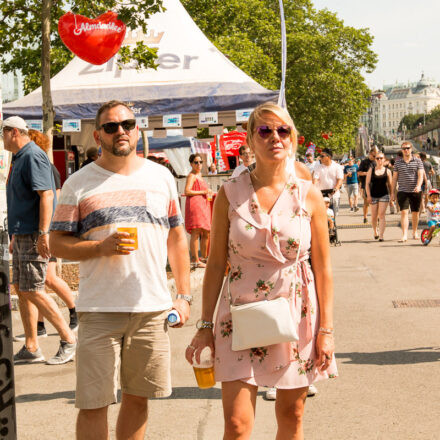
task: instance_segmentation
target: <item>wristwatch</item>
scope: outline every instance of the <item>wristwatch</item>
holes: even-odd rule
[[[39,230],[38,233],[39,236],[41,236],[49,234],[50,231]]]
[[[214,323],[209,321],[205,321],[201,319],[199,319],[196,324],[196,328],[199,329],[212,329],[214,325]]]
[[[190,295],[181,294],[177,294],[176,297],[176,299],[182,299],[188,302],[191,307],[193,301],[193,297]]]

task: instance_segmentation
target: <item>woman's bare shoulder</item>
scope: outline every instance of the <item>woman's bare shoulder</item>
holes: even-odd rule
[[[312,177],[310,172],[308,168],[303,164],[297,161],[295,163],[295,169],[297,177],[304,180],[312,180]]]

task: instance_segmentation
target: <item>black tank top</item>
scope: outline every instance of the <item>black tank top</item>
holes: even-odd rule
[[[370,192],[372,197],[377,198],[381,198],[389,193],[387,185],[388,171],[386,167],[384,174],[379,176],[376,175],[376,169],[373,167],[372,171]]]

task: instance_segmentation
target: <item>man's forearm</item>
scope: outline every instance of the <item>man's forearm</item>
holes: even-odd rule
[[[41,192],[40,196],[39,211],[39,229],[43,231],[49,231],[52,216],[53,212],[53,198],[54,198],[52,190],[48,190],[50,191],[45,191]]]
[[[72,235],[51,231],[49,239],[51,254],[59,258],[78,261],[101,256],[100,241],[95,241],[83,240]]]
[[[186,236],[182,226],[171,229],[167,244],[168,258],[174,278],[175,278],[177,293],[186,294],[190,294],[190,264],[189,253]]]

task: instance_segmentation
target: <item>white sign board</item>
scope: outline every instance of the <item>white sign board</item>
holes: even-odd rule
[[[164,115],[163,118],[163,127],[167,128],[174,127],[181,127],[182,123],[182,115],[180,114],[174,114],[170,115]]]
[[[79,119],[63,119],[62,122],[62,132],[81,132],[81,120]]]
[[[251,113],[252,113],[253,109],[244,109],[242,110],[236,110],[236,122],[244,122],[248,121],[249,118]]]
[[[218,112],[205,112],[203,113],[199,113],[199,124],[202,125],[213,124],[217,124],[218,122]]]
[[[144,117],[137,117],[136,120],[137,124],[140,130],[141,129],[147,129],[149,124],[149,121],[147,116],[142,116]]]
[[[25,121],[29,129],[33,129],[38,131],[43,132],[43,121],[41,120],[27,120]]]

